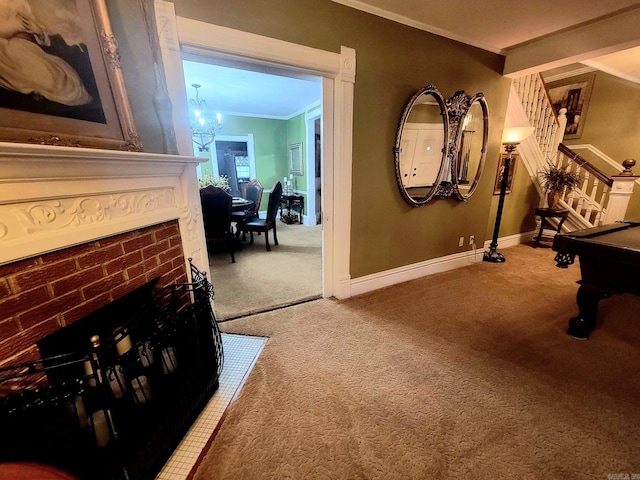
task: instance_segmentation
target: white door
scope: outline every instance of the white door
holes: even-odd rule
[[[417,130],[409,129],[405,129],[402,134],[401,140],[399,157],[400,161],[400,170],[403,186],[407,188],[410,184],[411,178],[415,173],[412,166],[413,160],[417,137]]]
[[[444,138],[444,134],[441,124],[438,129],[422,129],[417,131],[417,135],[413,157],[412,168],[412,173],[408,187],[428,186],[432,186],[437,178],[441,163]]]
[[[408,188],[412,187],[433,186],[437,178],[441,163],[444,140],[444,132],[441,124],[414,123],[408,123],[403,130],[400,147],[400,169],[403,185]]]

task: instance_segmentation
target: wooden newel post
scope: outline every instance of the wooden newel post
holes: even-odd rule
[[[623,162],[624,170],[618,175],[612,176],[613,183],[609,194],[609,198],[604,219],[603,224],[610,224],[619,221],[624,220],[629,202],[634,189],[635,181],[640,177],[633,174],[632,169],[637,162],[633,159],[628,159]]]

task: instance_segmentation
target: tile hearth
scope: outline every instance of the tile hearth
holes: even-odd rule
[[[224,349],[224,367],[220,377],[218,389],[196,420],[173,454],[169,459],[155,480],[183,480],[187,478],[221,419],[227,407],[240,390],[245,380],[249,374],[268,339],[267,338],[223,333],[222,338]]]

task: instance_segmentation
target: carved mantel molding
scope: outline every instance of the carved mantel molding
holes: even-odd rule
[[[185,258],[192,257],[199,268],[208,271],[195,166],[203,159],[194,157],[54,146],[0,143],[0,264],[6,263],[174,219],[179,221]]]

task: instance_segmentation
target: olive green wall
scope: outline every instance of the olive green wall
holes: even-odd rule
[[[351,254],[351,274],[354,278],[466,250],[468,246],[458,248],[458,237],[475,235],[479,244],[492,235],[487,229],[493,197],[492,193],[510,82],[501,76],[504,57],[399,24],[326,0],[245,0],[231,3],[220,0],[174,0],[177,15],[338,53],[341,46],[355,48],[357,57],[357,69],[354,95]],[[473,197],[465,203],[452,199],[437,200],[422,208],[413,208],[404,202],[396,186],[392,150],[399,119],[406,103],[417,90],[428,84],[435,84],[447,98],[460,89],[472,94],[483,92],[489,104],[490,120],[489,143],[486,170]],[[140,25],[127,25],[136,18],[126,0],[114,0],[114,11],[127,15],[125,24],[118,29],[130,37],[121,42],[125,77],[141,135],[147,151],[160,151],[159,130],[150,107],[150,65],[144,49],[138,49],[135,43],[141,42]]]
[[[563,141],[567,146],[589,143],[619,163],[629,158],[635,158],[639,164],[633,169],[636,174],[640,174],[640,118],[640,85],[602,72],[595,72],[594,84],[581,138]],[[626,219],[640,220],[640,186],[636,185],[627,212]],[[608,175],[613,175],[619,173],[608,164],[591,155],[580,150],[580,154]]]
[[[423,104],[415,104],[407,118],[407,123],[434,123],[442,125],[442,117],[441,110],[439,105]]]
[[[640,126],[640,85],[602,72],[594,72],[595,79],[581,138],[563,141],[566,145],[587,144],[592,144],[607,155],[620,163],[625,159],[638,157],[640,150],[640,137],[638,133]]]

